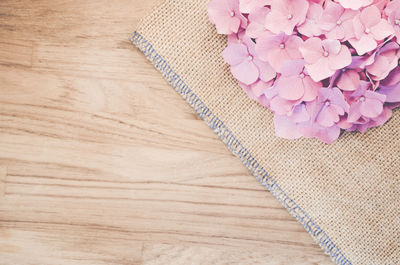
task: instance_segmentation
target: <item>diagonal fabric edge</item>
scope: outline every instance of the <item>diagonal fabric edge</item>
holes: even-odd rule
[[[235,137],[219,118],[214,115],[211,111],[193,91],[192,91],[180,77],[158,53],[148,41],[139,32],[134,31],[130,40],[146,57],[155,67],[175,90],[179,94],[180,94],[195,111],[198,116],[211,128],[226,145],[229,150],[242,161],[242,162],[250,171],[255,178],[269,191],[275,196],[292,216],[296,218],[315,241],[336,264],[343,265],[352,265],[352,264],[330,238],[309,216],[305,211],[296,204],[296,202],[289,198],[273,178],[269,176],[265,169],[259,164],[249,152]]]

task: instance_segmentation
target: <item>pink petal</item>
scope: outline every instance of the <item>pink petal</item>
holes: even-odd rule
[[[230,13],[235,11],[233,3],[237,0],[212,0],[209,4],[207,8],[208,13],[210,21],[216,25],[217,32],[220,34],[225,34],[227,35],[238,32],[242,20],[235,16],[231,18]]]
[[[341,45],[340,41],[336,40],[326,39],[322,41],[322,45],[325,51],[329,51],[327,52],[331,55],[337,55],[340,51],[342,46]]]
[[[225,62],[231,65],[237,65],[239,64],[248,58],[249,54],[247,48],[244,44],[230,44],[225,49],[222,54],[223,58],[224,58]]]
[[[339,138],[341,130],[340,129],[338,126],[334,125],[334,126],[327,128],[321,128],[317,131],[315,136],[320,140],[328,144],[331,144]]]
[[[275,114],[274,117],[275,134],[279,137],[287,139],[291,139],[291,140],[300,138],[302,135],[298,129],[295,123],[291,121],[284,115],[279,115]]]
[[[392,110],[390,108],[386,107],[384,107],[384,109],[381,114],[377,117],[373,119],[373,123],[374,127],[380,126],[386,123],[392,116]]]
[[[293,20],[289,20],[287,19],[287,15],[285,16],[281,13],[274,10],[273,10],[268,14],[266,22],[266,28],[276,34],[283,32],[288,35],[291,35],[296,24],[292,22],[294,21]]]
[[[301,45],[300,45],[299,49],[301,53],[304,57],[306,63],[311,64],[315,63],[321,58],[323,54],[322,43],[321,39],[319,38],[314,37],[307,40]]]
[[[231,19],[229,23],[229,28],[230,32],[235,33],[237,33],[239,29],[241,22],[239,18],[235,17]],[[221,34],[220,31],[219,34]]]
[[[349,40],[350,44],[354,47],[359,55],[364,55],[364,54],[373,50],[376,48],[377,48],[377,43],[373,37],[372,39],[372,36],[364,34],[363,34],[360,39],[356,39],[354,38]]]
[[[319,114],[317,118],[317,122],[321,125],[325,127],[330,127],[336,124],[334,123],[339,121],[339,117],[335,110],[332,107],[328,106],[329,107],[323,107]]]
[[[351,38],[355,37],[355,32],[353,23],[353,19],[349,19],[342,22],[341,29],[342,27],[345,35],[344,40],[347,40]],[[345,11],[344,16],[348,14],[349,16],[353,16],[354,17],[357,12],[348,10]],[[343,21],[346,18],[342,18]]]
[[[382,86],[378,92],[387,96],[386,101],[392,103],[400,102],[400,83],[397,84],[392,86],[383,87]]]
[[[381,56],[377,56],[375,62],[371,65],[367,66],[366,68],[369,74],[373,75],[375,78],[372,79],[377,80],[381,80],[385,78],[386,78],[389,73],[388,69],[391,68],[391,63],[388,59],[387,57]],[[397,61],[395,61],[394,67],[391,69],[390,70],[397,66]]]
[[[250,22],[252,23],[249,23],[247,28],[246,29],[246,33],[249,37],[254,38],[258,38],[265,30],[263,25],[255,22]]]
[[[318,95],[319,90],[322,86],[323,85],[319,82],[316,82],[312,80],[309,76],[307,76],[303,79],[303,83],[305,91],[304,95],[302,99],[302,100],[306,101],[310,101],[315,100]]]
[[[347,117],[341,117],[340,121],[337,124],[340,128],[346,130],[352,127],[353,125],[353,124],[347,121]]]
[[[353,28],[355,36],[356,39],[360,39],[364,33],[365,29],[365,28],[360,19],[360,15],[358,15],[354,17],[353,22]]]
[[[336,72],[329,67],[329,62],[327,58],[323,57],[317,62],[313,64],[307,64],[305,67],[313,80],[316,82],[318,82],[331,76]]]
[[[271,0],[241,0],[239,1],[240,5],[239,6],[240,12],[247,14],[251,13],[251,11],[264,6],[267,5],[271,4]]]
[[[258,69],[253,62],[248,60],[244,60],[243,62],[237,65],[231,66],[231,71],[234,77],[244,84],[249,85],[255,82],[256,82],[259,77],[259,71]]]
[[[400,67],[396,67],[395,69],[391,71],[387,78],[384,79],[380,84],[383,86],[391,86],[396,84],[400,82]]]
[[[329,12],[327,16],[324,12],[322,19],[329,20],[330,24],[330,28],[326,27],[326,31],[325,36],[329,39],[347,40],[356,36],[354,31],[353,20],[357,15],[358,11],[348,9],[344,10],[339,4],[339,7],[333,8],[332,12],[336,9],[338,14],[329,14]],[[318,22],[320,27],[324,28],[323,22]],[[331,5],[333,4],[328,4],[327,10]],[[362,31],[362,27],[361,22],[359,22]]]
[[[328,39],[342,40],[343,39],[346,37],[345,31],[343,26],[335,26],[333,29],[326,33],[325,34]]]
[[[345,9],[340,5],[336,3],[329,1],[327,4],[320,21],[319,22],[320,27],[325,31],[329,31],[336,27],[337,23],[337,22],[344,11]]]
[[[361,103],[360,108],[360,113],[364,116],[370,118],[375,118],[379,116],[382,113],[383,109],[383,103],[378,100],[372,99],[368,99],[368,98],[363,102]]]
[[[253,60],[255,64],[258,68],[260,73],[260,79],[264,81],[265,82],[267,82],[275,78],[276,76],[276,72],[268,62],[264,62],[258,59],[259,58],[254,58],[254,60]]]
[[[323,9],[321,5],[311,3],[308,12],[306,20],[303,24],[297,27],[298,31],[302,34],[309,37],[321,35],[323,32],[318,23],[320,21],[323,11]]]
[[[329,66],[332,70],[341,69],[351,64],[352,60],[351,54],[349,50],[346,46],[343,45],[337,55],[331,54],[333,55],[329,55]]]
[[[387,5],[385,9],[385,13],[388,17],[391,13],[395,12],[395,11],[400,9],[400,0],[394,0],[387,4]]]
[[[293,15],[293,20],[297,21],[296,22],[296,25],[301,25],[305,20],[309,9],[309,5],[310,5],[308,0],[289,0],[290,3],[291,1],[291,5],[290,6],[292,10],[290,10]],[[275,0],[278,1],[283,1],[281,0]],[[282,0],[284,1],[286,0]]]
[[[343,21],[341,22],[352,20],[359,14],[359,10],[354,10],[346,9],[343,13],[340,19]]]
[[[271,87],[271,83],[267,83],[262,81],[259,81],[250,86],[253,93],[256,97],[259,97],[264,94],[267,89]]]
[[[254,94],[251,88],[251,86],[243,84],[244,83],[239,82],[238,81],[239,85],[247,95],[250,99],[257,100],[257,98]]]
[[[360,118],[362,115],[360,111],[360,107],[361,103],[359,102],[354,102],[354,103],[350,105],[350,108],[348,114],[347,120],[349,123],[353,123],[360,119]]]
[[[249,37],[253,38],[257,38],[261,36],[265,31],[267,31],[265,27],[266,17],[270,10],[267,6],[262,8],[258,8],[254,10],[255,11],[250,13],[249,18],[250,23],[248,25],[246,29],[246,33]]]
[[[360,75],[357,71],[353,70],[348,70],[344,72],[343,72],[337,84],[337,86],[341,89],[345,91],[354,91],[358,88],[360,81]]]
[[[309,121],[310,119],[311,118],[309,113],[308,112],[305,104],[300,104],[296,106],[295,106],[292,113],[288,116],[288,117],[292,122],[301,123]]]
[[[261,60],[265,61],[269,61],[270,54],[273,53],[277,53],[279,57],[280,51],[279,47],[282,41],[278,38],[275,36],[270,36],[268,37],[262,37],[257,40],[256,47],[255,52],[256,50],[256,54]]]
[[[303,44],[303,40],[299,37],[294,35],[290,36],[288,36],[286,41],[285,44],[286,48],[285,49],[288,55],[291,59],[299,59],[303,57],[299,50],[299,46]]]
[[[372,1],[374,0],[337,0],[343,7],[348,8],[355,10],[357,10],[374,2]]]
[[[236,44],[241,43],[244,36],[245,36],[245,32],[246,31],[242,30],[237,33],[228,35],[227,41],[228,39],[228,45],[232,44]]]
[[[304,87],[301,79],[297,76],[287,77],[281,76],[277,81],[276,86],[277,91],[278,89],[279,95],[279,96],[285,99],[290,100],[298,100],[303,97],[304,93]]]
[[[223,19],[220,17],[225,17],[223,18],[229,17],[230,7],[227,1],[213,0],[211,1],[210,1],[207,7],[207,9],[210,21],[214,24],[216,24],[218,20],[222,20]]]
[[[246,35],[243,35],[241,42],[245,45],[246,45],[248,50],[250,54],[250,55],[254,56],[256,54],[255,52],[255,48],[256,44],[254,42],[250,37],[245,34]]]
[[[301,74],[304,68],[304,60],[298,59],[300,60],[294,60],[288,61],[282,65],[280,71],[283,76],[297,76]]]
[[[328,89],[328,91],[330,90],[330,98],[333,104],[331,106],[335,108],[338,107],[337,110],[337,112],[341,115],[345,114],[344,113],[344,111],[348,111],[349,107],[348,103],[347,102],[344,97],[343,93],[336,87],[333,87],[332,89]]]
[[[266,25],[269,30],[277,34],[283,32],[288,35],[292,35],[294,27],[299,24],[303,23],[306,17],[309,4],[307,0],[273,0],[271,4],[271,11],[268,15]],[[292,16],[289,20],[288,16]]]
[[[381,18],[381,13],[379,9],[375,6],[371,6],[364,8],[360,15],[360,19],[363,24],[366,28],[370,28],[373,26],[374,26],[380,22]]]
[[[292,111],[295,102],[284,99],[278,96],[275,96],[275,97],[271,99],[270,104],[271,110],[275,112],[276,114],[281,115],[286,115]]]
[[[278,91],[274,85],[272,83],[271,87],[266,90],[264,94],[265,94],[265,96],[269,99],[273,99],[273,98],[278,96]]]
[[[366,91],[365,92],[365,97],[369,99],[375,99],[383,103],[386,101],[386,96],[380,93],[375,92],[375,91],[368,90]]]
[[[382,19],[379,23],[372,27],[370,28],[371,32],[376,40],[383,40],[387,37],[394,34],[395,33],[393,28],[388,21]]]
[[[256,54],[261,60],[269,62],[276,72],[279,72],[283,64],[288,60],[301,58],[301,55],[298,49],[298,45],[303,42],[299,37],[295,36],[288,36],[283,33],[282,34],[270,37],[263,37],[258,39],[256,46]],[[281,48],[281,44],[285,46]]]
[[[259,7],[261,8],[254,9],[248,16],[250,23],[256,22],[256,23],[264,25],[266,20],[266,17],[270,11],[271,10],[267,7]],[[244,0],[240,0],[241,5],[242,3],[242,1]],[[249,1],[253,1],[255,0],[251,0]],[[246,0],[248,1],[250,0]]]
[[[268,61],[274,69],[276,72],[280,72],[280,70],[282,66],[282,64],[291,59],[285,50],[274,50],[276,51],[271,51],[268,55]]]

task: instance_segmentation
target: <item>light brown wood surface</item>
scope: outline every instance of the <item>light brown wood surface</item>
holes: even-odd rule
[[[129,264],[315,264],[328,265],[333,264],[297,222],[286,211],[275,198],[264,189],[194,112],[179,95],[174,92],[142,54],[131,45],[128,39],[140,17],[150,10],[157,0],[87,1],[40,1],[0,0],[0,265]]]

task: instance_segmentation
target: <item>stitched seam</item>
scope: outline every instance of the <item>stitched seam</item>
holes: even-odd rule
[[[260,165],[243,145],[236,139],[232,133],[223,123],[219,118],[215,116],[207,106],[203,102],[189,87],[169,65],[156,51],[150,43],[139,33],[135,31],[132,38],[130,40],[152,63],[162,74],[169,83],[192,107],[200,118],[204,120],[207,124],[218,136],[226,145],[231,152],[236,155],[251,172],[256,179],[265,187],[278,199],[291,215],[295,217],[303,226],[306,230],[320,246],[331,258],[337,265],[353,265],[342,253],[339,249],[329,237],[309,216],[306,212],[302,209],[291,199],[287,196],[274,179],[270,177],[264,168]]]

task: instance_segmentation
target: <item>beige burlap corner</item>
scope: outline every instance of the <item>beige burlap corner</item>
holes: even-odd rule
[[[132,41],[154,64],[171,84],[192,106],[196,111],[265,186],[279,199],[292,215],[296,217],[316,241],[337,264],[370,265],[391,265],[400,264],[400,111],[395,111],[392,119],[382,127],[373,129],[364,134],[354,133],[345,133],[338,141],[331,145],[326,145],[315,139],[304,139],[292,141],[277,138],[274,133],[272,115],[269,111],[249,99],[237,84],[220,55],[226,44],[226,38],[217,35],[213,25],[208,22],[206,7],[208,0],[165,0],[160,3],[151,14],[143,19],[133,36]]]

